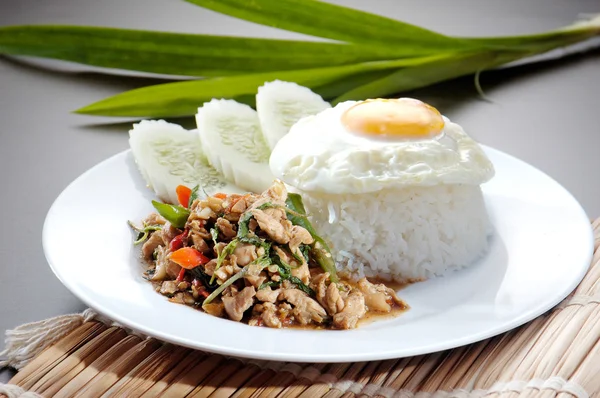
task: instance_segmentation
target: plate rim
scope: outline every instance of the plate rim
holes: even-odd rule
[[[129,319],[105,308],[99,303],[87,296],[62,276],[60,270],[52,260],[47,247],[50,233],[48,225],[62,198],[67,195],[72,187],[104,165],[120,157],[127,157],[131,149],[121,151],[97,163],[85,171],[69,183],[54,200],[45,217],[42,230],[42,245],[45,258],[53,273],[66,288],[80,300],[99,314],[120,325],[167,342],[190,348],[218,354],[250,359],[297,362],[306,363],[335,363],[395,359],[441,351],[479,342],[483,340],[507,332],[525,324],[540,316],[560,303],[576,288],[587,273],[593,256],[594,242],[594,235],[590,219],[581,205],[571,192],[553,178],[538,168],[514,156],[500,150],[485,145],[479,144],[487,152],[495,152],[521,165],[532,169],[546,177],[555,185],[562,190],[577,207],[578,212],[589,221],[588,239],[585,245],[589,248],[586,258],[587,266],[581,268],[579,273],[572,283],[565,285],[560,294],[555,294],[553,299],[518,316],[500,326],[492,327],[458,338],[445,340],[441,343],[427,345],[416,348],[402,349],[401,355],[396,351],[390,350],[384,354],[379,352],[372,354],[356,354],[351,352],[337,353],[332,357],[322,354],[305,354],[291,355],[287,353],[273,352],[262,352],[258,350],[229,348],[225,345],[219,346],[198,344],[200,341],[193,341],[149,328],[143,324]],[[319,331],[319,333],[342,333],[345,331]]]

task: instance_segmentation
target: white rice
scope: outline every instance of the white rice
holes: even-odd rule
[[[480,186],[460,185],[438,185],[430,187],[414,187],[363,194],[351,194],[335,195],[301,191],[306,208],[317,231],[330,242],[339,272],[358,278],[365,276],[401,281],[412,281],[425,279],[470,265],[487,251],[491,226],[485,207]]]

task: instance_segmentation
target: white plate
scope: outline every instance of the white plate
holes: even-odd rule
[[[495,230],[489,254],[477,264],[447,276],[412,285],[399,292],[412,308],[400,317],[374,322],[351,331],[280,330],[253,327],[208,315],[186,306],[171,303],[152,289],[151,284],[142,278],[142,266],[138,258],[138,249],[132,246],[132,234],[125,220],[140,220],[153,210],[150,203],[154,196],[145,186],[135,166],[130,152],[123,152],[99,164],[75,180],[58,198],[50,209],[44,226],[43,239],[45,253],[53,270],[63,284],[88,305],[114,320],[146,334],[177,344],[223,354],[262,359],[311,362],[331,362],[377,360],[429,353],[478,341],[514,328],[540,315],[558,303],[572,291],[583,277],[591,260],[593,245],[589,219],[575,199],[556,182],[532,166],[496,150],[485,148],[497,171],[496,177],[482,187]]]

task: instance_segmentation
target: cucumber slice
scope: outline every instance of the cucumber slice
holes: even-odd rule
[[[270,187],[274,179],[268,164],[270,155],[270,150],[263,137],[257,113],[250,107],[232,100],[221,100],[213,99],[198,110],[196,117],[200,140],[207,156],[209,163],[222,174],[225,178],[241,188],[257,193],[262,192]]]
[[[276,80],[269,82],[258,88],[258,92],[256,96],[256,104],[258,115],[264,136],[270,148],[273,149],[278,141],[289,132],[290,128],[299,120],[304,117],[314,115],[332,106],[329,103],[323,100],[321,96],[311,91],[309,88],[301,86],[295,83]]]
[[[228,183],[219,172],[210,166],[204,153],[196,130],[187,130],[176,124],[169,123],[163,120],[156,121],[143,121],[133,125],[133,129],[129,130],[129,142],[136,164],[145,181],[161,200],[171,203],[177,203],[177,198],[175,190],[178,185],[185,185],[191,188],[199,184],[207,194],[212,194],[219,192],[227,193],[240,192],[240,189]]]

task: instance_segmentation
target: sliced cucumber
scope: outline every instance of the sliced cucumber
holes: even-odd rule
[[[169,123],[162,120],[157,121],[143,121],[133,126],[129,133],[129,143],[136,163],[143,177],[149,186],[161,200],[171,203],[177,203],[177,198],[175,190],[178,185],[185,185],[191,188],[199,184],[209,195],[218,192],[241,192],[238,188],[228,183],[219,172],[210,166],[204,153],[196,130],[189,131],[176,124]]]
[[[256,104],[258,115],[264,136],[271,149],[273,149],[276,144],[282,137],[288,133],[293,124],[304,117],[314,115],[332,106],[320,96],[309,89],[295,83],[276,80],[269,82],[258,88],[258,92],[256,96]]]
[[[196,117],[200,140],[207,156],[209,163],[216,169],[223,174],[225,178],[241,188],[258,193],[262,192],[270,187],[274,179],[268,164],[270,154],[270,150],[263,137],[257,113],[250,107],[232,100],[219,100],[213,99],[198,110]]]

